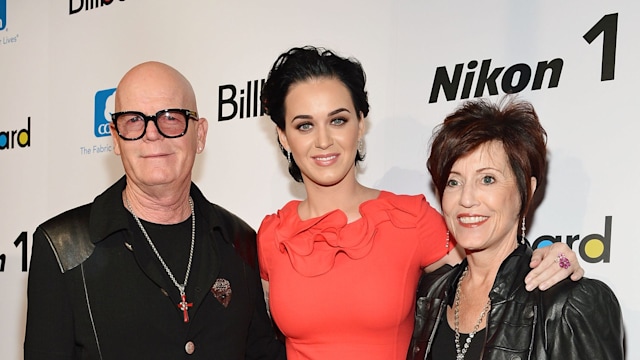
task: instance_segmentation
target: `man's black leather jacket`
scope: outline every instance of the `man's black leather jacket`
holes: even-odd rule
[[[524,286],[524,278],[528,272],[532,251],[528,245],[521,245],[502,263],[490,293],[491,307],[487,320],[487,329],[482,360],[503,360],[586,359],[611,360],[624,359],[623,332],[622,316],[617,299],[608,286],[597,280],[584,278],[576,282],[566,279],[544,292],[537,289],[529,293]],[[466,261],[455,267],[446,266],[429,274],[423,274],[418,287],[414,332],[406,359],[427,359],[439,323],[446,314],[446,308],[452,304],[458,279],[467,265]]]

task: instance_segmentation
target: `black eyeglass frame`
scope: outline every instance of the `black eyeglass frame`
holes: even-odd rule
[[[152,121],[156,127],[157,131],[165,138],[176,138],[184,136],[188,129],[188,119],[199,120],[197,112],[186,109],[171,108],[160,110],[153,115],[147,115],[138,111],[127,111],[112,113],[111,115],[111,119],[117,133],[123,140],[132,141],[140,139],[145,135],[149,121]],[[183,114],[187,120],[185,124],[185,129],[180,134],[171,136],[165,134],[158,125],[157,118],[165,112],[177,112]],[[143,131],[140,136],[133,138],[128,138],[122,135],[119,130],[117,124],[117,118],[125,114],[131,114],[138,115],[144,119],[145,123]]]

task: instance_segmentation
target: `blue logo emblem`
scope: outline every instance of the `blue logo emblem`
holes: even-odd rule
[[[110,136],[110,131],[109,127],[110,119],[110,111],[107,109],[114,109],[113,100],[116,89],[112,88],[98,91],[95,96],[94,133],[96,137],[101,137]]]
[[[0,30],[4,30],[6,27],[7,14],[6,13],[6,0],[0,0]]]

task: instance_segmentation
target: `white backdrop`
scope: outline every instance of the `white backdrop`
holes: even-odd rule
[[[253,104],[255,82],[265,78],[275,57],[290,47],[310,44],[327,47],[360,60],[367,73],[371,108],[366,137],[367,157],[358,177],[364,184],[401,193],[423,193],[437,207],[424,164],[431,130],[466,97],[474,97],[479,86],[483,90],[482,73],[491,76],[481,95],[488,96],[495,80],[496,100],[510,84],[519,88],[520,97],[533,102],[549,135],[550,165],[545,197],[528,229],[529,240],[549,237],[571,242],[575,251],[582,251],[582,264],[589,277],[599,278],[611,286],[621,301],[627,334],[627,359],[640,359],[640,292],[634,284],[639,273],[634,258],[640,253],[635,212],[640,193],[635,182],[640,173],[635,157],[640,149],[633,92],[639,82],[640,5],[632,1],[484,1],[431,2],[408,0],[243,1],[151,0],[70,0],[48,1],[0,0],[0,223],[0,347],[3,359],[21,359],[26,305],[26,278],[33,231],[39,223],[65,210],[89,201],[123,174],[119,158],[113,154],[109,137],[101,137],[105,112],[113,111],[113,97],[107,97],[127,69],[142,61],[159,60],[174,66],[191,80],[198,97],[200,114],[210,120],[207,148],[197,161],[194,179],[211,200],[231,210],[257,228],[265,214],[272,213],[290,199],[304,196],[303,187],[291,180],[275,142],[275,128],[267,117],[256,116],[251,106],[233,116],[231,101]],[[545,73],[539,86],[534,86],[539,63],[562,64]],[[453,82],[449,84],[432,95],[433,83]],[[457,64],[460,75],[457,91],[455,77]],[[236,97],[230,100],[232,87],[236,88]]]

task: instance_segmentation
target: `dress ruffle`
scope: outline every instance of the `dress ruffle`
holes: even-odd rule
[[[347,216],[340,210],[335,210],[316,218],[301,220],[297,212],[300,201],[292,201],[287,204],[274,216],[269,219],[274,222],[268,227],[276,230],[274,235],[275,245],[281,253],[286,253],[294,269],[303,276],[311,277],[321,275],[327,272],[334,266],[337,253],[343,253],[353,260],[361,259],[368,255],[374,244],[378,226],[389,221],[396,227],[406,229],[416,227],[419,214],[419,198],[414,201],[397,201],[398,196],[382,191],[378,198],[364,202],[360,206],[361,218],[351,223],[347,223]]]

